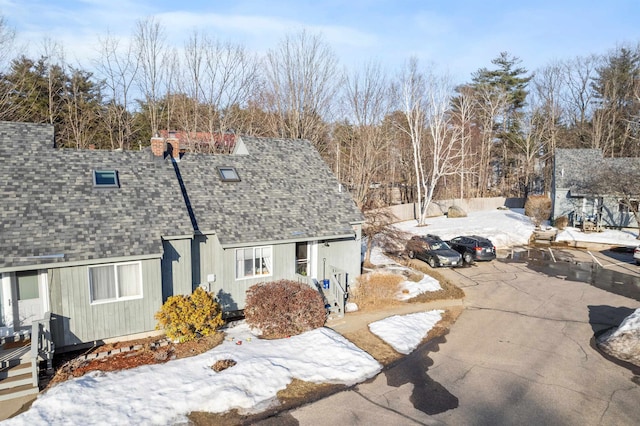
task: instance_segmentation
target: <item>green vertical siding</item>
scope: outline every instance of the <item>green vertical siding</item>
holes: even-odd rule
[[[51,311],[54,318],[52,328],[55,344],[60,348],[133,334],[154,331],[156,323],[154,317],[162,304],[162,292],[160,259],[141,260],[143,295],[141,299],[130,300],[91,305],[89,291],[88,268],[84,266],[62,268],[51,270],[50,277]]]
[[[193,280],[192,276],[193,272],[192,257],[191,251],[192,249],[192,243],[191,239],[182,239],[180,240],[173,240],[163,241],[163,245],[164,253],[162,261],[162,276],[163,300],[173,295],[187,295],[193,293]]]
[[[210,290],[216,295],[224,310],[232,310],[243,309],[246,301],[246,291],[254,284],[285,279],[298,280],[295,270],[295,242],[280,244],[272,244],[273,270],[271,276],[236,280],[235,276],[235,248],[223,249],[215,238],[209,237],[206,241],[202,240],[200,244],[201,268],[203,284],[209,275],[215,274],[215,281],[207,283]],[[312,278],[323,279],[323,258],[326,263],[325,272],[327,279],[332,267],[346,271],[349,275],[349,281],[351,285],[360,273],[360,233],[357,229],[357,238],[327,241],[330,245],[318,244],[317,276]]]

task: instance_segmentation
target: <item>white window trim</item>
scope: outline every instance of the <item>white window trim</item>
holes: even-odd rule
[[[260,279],[273,276],[273,261],[274,255],[273,250],[273,246],[253,246],[251,247],[236,248],[234,251],[234,275],[236,281],[240,281],[254,279]],[[260,249],[269,248],[271,252],[271,267],[269,271],[269,274],[255,275],[239,277],[237,275],[237,266],[238,258],[237,256],[238,252],[249,248],[253,250],[253,259],[255,259],[255,250]]]
[[[142,277],[142,268],[140,260],[135,262],[127,262],[103,264],[88,266],[87,268],[87,272],[89,291],[89,299],[90,305],[96,305],[120,302],[124,301],[142,299],[144,296],[144,287]],[[124,297],[119,297],[117,295],[119,288],[117,281],[118,274],[116,270],[115,279],[116,279],[115,286],[116,296],[114,299],[98,300],[94,301],[93,298],[91,282],[91,275],[90,270],[93,268],[109,266],[116,268],[121,265],[130,265],[133,264],[137,264],[140,283],[140,295]]]

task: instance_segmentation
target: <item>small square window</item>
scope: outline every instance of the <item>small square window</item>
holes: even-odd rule
[[[118,175],[117,171],[113,170],[93,170],[93,180],[94,186],[99,187],[119,187],[119,182]]]
[[[239,175],[234,167],[226,166],[219,166],[217,168],[219,175],[222,180],[222,181],[229,182],[236,182],[240,181]]]

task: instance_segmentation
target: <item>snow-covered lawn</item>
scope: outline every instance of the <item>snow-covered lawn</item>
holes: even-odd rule
[[[226,330],[228,338],[223,344],[199,356],[112,373],[94,373],[59,384],[39,396],[27,412],[6,421],[6,425],[99,424],[171,424],[185,421],[187,413],[195,410],[221,413],[233,409],[248,412],[262,411],[276,402],[276,393],[287,386],[294,378],[310,382],[355,384],[375,375],[382,369],[377,361],[337,333],[327,328],[318,329],[286,339],[272,340],[259,340],[244,323]],[[465,234],[474,234],[487,237],[499,248],[527,243],[535,226],[518,210],[494,210],[472,213],[466,218],[428,218],[428,226],[418,227],[414,220],[397,224],[400,229],[412,234],[434,233],[446,239]],[[370,324],[370,330],[402,353],[410,353],[440,319],[442,311],[432,311],[392,317]],[[409,298],[425,291],[439,290],[439,283],[429,276],[418,282],[405,281],[398,297]],[[403,268],[374,248],[372,263],[390,268]],[[613,244],[629,240],[627,233],[606,230],[601,236]],[[217,360],[233,359],[237,365],[216,373],[211,367]],[[559,236],[576,239],[592,235],[567,230]],[[639,321],[634,319],[625,326],[640,329]]]
[[[434,310],[432,311],[415,313],[400,316],[396,315],[368,324],[370,331],[392,346],[398,352],[404,354],[408,354],[415,350],[426,335],[441,319],[444,311],[440,310]],[[398,330],[405,330],[399,334]]]
[[[418,226],[415,220],[401,222],[395,225],[399,229],[414,235],[436,234],[444,240],[448,240],[460,235],[476,235],[489,238],[497,248],[505,248],[517,245],[527,244],[535,227],[531,220],[523,214],[523,209],[502,210],[497,209],[488,211],[470,212],[465,218],[450,218],[442,216],[427,218],[425,226]]]

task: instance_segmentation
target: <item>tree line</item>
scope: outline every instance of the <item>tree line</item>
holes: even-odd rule
[[[260,57],[242,45],[218,40],[208,33],[194,31],[180,48],[173,48],[162,24],[153,17],[138,21],[129,38],[118,38],[107,34],[99,40],[92,62],[81,66],[65,60],[64,47],[51,40],[43,40],[40,56],[35,59],[16,52],[15,32],[0,17],[0,120],[54,124],[57,146],[78,149],[139,149],[149,145],[150,137],[164,130],[180,131],[193,138],[230,132],[256,136],[310,139],[361,208],[368,209],[398,202],[419,202],[423,218],[431,199],[496,196],[525,197],[531,193],[546,193],[550,190],[552,157],[556,148],[600,148],[606,157],[640,157],[639,125],[640,93],[640,46],[613,46],[609,52],[555,61],[533,72],[521,66],[520,58],[501,51],[488,68],[479,68],[465,84],[455,84],[448,75],[411,57],[397,70],[387,70],[374,61],[346,72],[328,43],[319,35],[303,30],[285,36],[277,45]],[[192,149],[202,149],[202,144],[193,144]]]

